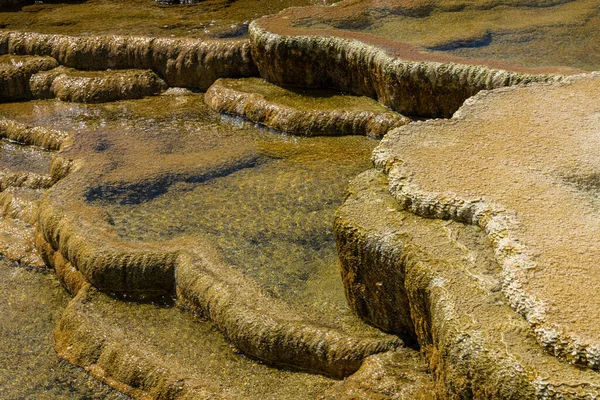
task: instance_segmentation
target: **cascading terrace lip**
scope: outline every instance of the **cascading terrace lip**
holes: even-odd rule
[[[74,295],[88,282],[102,291],[117,292],[130,292],[138,295],[147,294],[175,293],[180,301],[193,311],[209,319],[234,346],[249,356],[273,365],[290,367],[341,379],[355,372],[366,356],[395,349],[403,345],[401,340],[394,336],[384,334],[364,335],[346,332],[340,328],[326,326],[311,320],[299,311],[266,293],[260,286],[235,268],[222,261],[216,250],[202,238],[184,237],[164,242],[135,242],[122,239],[106,215],[87,200],[99,200],[83,182],[97,182],[111,164],[103,165],[104,152],[99,152],[93,161],[75,157],[68,174],[46,192],[40,201],[36,229],[36,246],[46,262],[55,268],[59,277]],[[209,180],[225,173],[233,173],[235,169],[226,166],[207,169],[208,173],[204,178]],[[197,181],[201,175],[180,172],[177,179]],[[254,166],[258,159],[251,158],[243,167]],[[164,179],[174,178],[165,174]]]
[[[351,180],[346,201],[336,212],[335,229],[346,289],[351,307],[360,315],[382,328],[396,323],[394,331],[413,325],[423,352],[429,360],[440,396],[447,398],[571,398],[575,399],[596,398],[600,392],[600,377],[596,371],[567,363],[542,349],[531,335],[529,323],[501,298],[502,269],[495,260],[494,250],[488,245],[485,233],[479,228],[452,221],[421,217],[402,207],[390,191],[388,177],[384,171],[372,168]]]
[[[371,97],[401,114],[413,117],[438,118],[448,118],[470,97],[482,90],[535,82],[554,82],[583,71],[567,67],[533,68],[493,60],[465,58],[437,53],[432,53],[408,43],[388,41],[384,38],[370,34],[332,29],[300,28],[294,23],[313,14],[326,13],[335,7],[314,6],[301,8],[290,8],[273,15],[254,20],[249,27],[253,57],[261,76],[270,82],[282,85],[328,88]]]
[[[216,40],[203,40],[199,39],[109,35],[83,36],[58,35],[29,32],[4,30],[0,29],[0,54],[51,56],[62,66],[84,70],[131,69],[153,70],[170,87],[185,87],[194,89],[205,90],[217,79],[223,77],[233,77],[258,76],[250,51],[250,41],[246,39]]]
[[[543,276],[561,273],[557,265],[566,264],[564,274],[571,268],[577,269],[579,274],[586,268],[585,264],[573,264],[575,257],[563,255],[562,259],[555,253],[544,261],[553,265],[541,264],[539,237],[527,232],[535,228],[524,227],[523,216],[532,212],[516,208],[514,201],[511,208],[492,196],[511,202],[495,191],[490,195],[463,188],[450,190],[442,186],[432,187],[425,175],[418,173],[418,160],[409,166],[392,153],[400,148],[406,152],[405,159],[411,161],[411,157],[420,157],[412,154],[408,142],[412,140],[416,149],[421,145],[418,136],[409,136],[421,126],[424,133],[428,127],[442,132],[464,122],[469,123],[481,104],[487,104],[515,92],[545,88],[552,89],[582,85],[586,82],[597,86],[600,74],[596,72],[567,78],[558,84],[532,84],[525,88],[513,87],[481,92],[467,101],[450,120],[428,121],[407,130],[401,127],[387,136],[373,152],[373,164],[389,176],[389,190],[402,208],[422,217],[451,220],[478,226],[483,230],[488,237],[502,268],[503,280],[503,293],[511,307],[526,320],[540,347],[550,354],[568,363],[595,370],[600,369],[600,342],[585,329],[573,322],[566,323],[555,302],[556,290],[560,295],[569,288],[543,291],[528,282],[534,279],[526,275],[526,271],[543,271]],[[429,138],[430,144],[423,144],[424,148],[443,147],[444,138],[441,134],[439,139],[434,137]],[[544,198],[541,193],[530,195],[522,193],[525,199],[519,204],[525,204],[534,199]],[[542,169],[538,164],[543,162],[536,159],[532,166],[525,164],[522,169],[536,171]],[[589,244],[587,257],[597,256],[597,249]],[[586,164],[580,159],[574,158],[563,162]],[[558,197],[562,201],[572,205],[572,198]],[[574,186],[572,182],[565,182],[564,177],[558,177],[558,181]],[[586,214],[582,219],[593,221],[593,215]],[[581,132],[587,132],[586,122],[582,122]],[[593,182],[597,174],[592,174],[585,176]],[[577,220],[570,213],[562,218]],[[444,180],[438,178],[437,185],[443,185]],[[484,138],[484,128],[477,134]],[[589,142],[589,134],[581,133]],[[563,147],[562,151],[571,156],[567,149]],[[575,142],[585,139],[569,138]],[[591,230],[590,225],[583,224],[581,228],[586,227]],[[580,186],[578,190],[590,190]],[[547,133],[538,135],[552,137]],[[554,193],[548,187],[546,191]],[[532,114],[536,118],[535,110]]]

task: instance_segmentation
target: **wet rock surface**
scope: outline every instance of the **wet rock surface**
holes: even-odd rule
[[[5,399],[30,398],[93,399],[123,400],[128,397],[101,383],[83,371],[57,356],[54,346],[53,333],[62,314],[70,299],[52,272],[28,267],[26,261],[20,265],[3,258],[0,261],[1,280],[0,285],[3,300],[0,304],[2,319],[0,326],[0,396]],[[3,225],[2,232],[6,232]]]
[[[389,192],[389,183],[382,171],[370,170],[356,178],[350,185],[347,201],[337,212],[335,227],[347,296],[354,310],[368,320],[385,329],[399,332],[412,331],[427,359],[436,384],[436,394],[442,398],[565,398],[574,399],[595,398],[600,392],[600,378],[595,371],[579,368],[547,353],[532,337],[529,324],[513,309],[501,293],[502,271],[482,229],[457,222],[423,218],[406,211]]]
[[[127,70],[105,71],[83,72],[63,67],[59,67],[51,70],[34,74],[30,80],[31,91],[34,98],[41,99],[57,98],[63,101],[90,103],[97,103],[139,98],[158,94],[167,88],[166,83],[150,70]]]
[[[22,56],[12,55],[0,55],[0,102],[28,99],[32,98],[29,82],[31,76],[36,73],[54,68],[58,66],[57,61],[50,57]]]
[[[252,121],[286,132],[303,136],[324,135],[364,135],[375,138],[381,138],[389,129],[407,124],[409,119],[386,108],[370,98],[345,95],[331,91],[305,91],[282,88],[257,78],[236,79],[220,79],[207,90],[205,100],[209,106],[217,111],[245,117]]]
[[[125,97],[114,89],[142,77],[137,87],[163,96],[111,103],[85,104],[46,100],[0,104],[0,253],[26,266],[53,269],[63,287],[74,297],[60,319],[55,337],[60,355],[120,391],[137,398],[361,398],[384,399],[475,398],[594,398],[599,396],[595,285],[598,161],[596,154],[598,76],[568,77],[581,69],[596,70],[598,9],[593,0],[519,2],[515,1],[343,1],[335,5],[291,9],[249,23],[253,19],[307,1],[258,2],[213,0],[191,5],[90,0],[57,4],[30,4],[1,14],[0,39],[1,65],[6,65],[7,100],[31,98],[30,81],[41,96],[101,102]],[[367,159],[377,143],[364,137],[299,137],[278,133],[209,109],[204,100],[214,109],[305,136],[345,132],[380,137],[394,125],[373,156],[377,167],[354,180],[335,218],[335,238],[331,226],[348,180],[371,166]],[[7,384],[0,378],[0,389],[10,397],[37,396],[40,386]],[[109,397],[115,394],[101,385],[90,389],[73,383],[73,397]],[[411,123],[385,107],[416,116],[455,116],[449,120]],[[19,334],[10,329],[2,335],[14,350]],[[20,292],[9,278],[3,298]],[[329,89],[371,97],[383,103],[339,94]],[[227,79],[260,75],[282,87],[256,79]],[[500,87],[535,82],[531,87],[505,90]],[[52,362],[40,378],[54,380]],[[92,81],[85,96],[73,88]],[[3,270],[4,274],[29,281],[25,275]],[[343,280],[339,277],[336,238]]]
[[[580,29],[579,18],[597,18],[597,10],[587,1],[569,3],[572,10],[562,10],[561,4],[555,6],[570,18],[567,23],[554,17],[557,10],[552,7],[535,8],[537,3],[522,8],[516,3],[479,5],[442,1],[424,4],[419,2],[375,2],[343,1],[331,7],[321,6],[287,9],[276,15],[261,18],[250,25],[250,33],[253,43],[253,56],[262,77],[277,84],[333,88],[375,98],[387,106],[403,114],[433,117],[449,117],[466,99],[481,90],[537,81],[548,81],[556,79],[548,75],[572,74],[576,71],[563,66],[576,66],[579,57],[549,58],[547,62],[531,63],[535,68],[506,63],[501,54],[485,53],[487,58],[464,58],[433,50],[437,46],[441,49],[449,46],[442,43],[456,42],[458,47],[477,29],[490,36],[497,32],[504,33],[497,20],[510,19],[516,31],[524,33],[541,26],[548,27],[558,38],[568,37],[571,25],[593,37],[593,22]],[[588,45],[573,38],[577,52],[587,54]],[[475,27],[470,23],[473,13],[479,15]],[[588,68],[597,68],[600,60],[590,61]],[[431,24],[436,29],[427,29],[430,14]],[[439,24],[436,19],[447,19]],[[573,46],[565,46],[569,51]]]
[[[598,249],[597,174],[598,107],[594,99],[597,95],[600,80],[596,74],[574,79],[568,83],[483,93],[468,101],[451,120],[417,124],[409,130],[393,131],[374,153],[375,164],[389,172],[391,191],[404,207],[422,216],[456,220],[480,226],[488,236],[503,270],[503,291],[512,307],[526,318],[539,343],[551,353],[571,363],[598,369],[598,335],[594,317],[600,308],[595,301]]]
[[[0,31],[0,54],[37,55],[53,56],[61,65],[82,70],[133,69],[151,69],[167,82],[168,86],[187,87],[205,90],[218,78],[225,77],[253,76],[257,74],[250,52],[248,39],[226,40],[221,41],[184,38],[159,38],[144,36],[73,36],[22,32]]]
[[[287,366],[341,378],[356,371],[365,357],[402,346],[402,341],[362,324],[347,311],[342,298],[329,302],[310,297],[318,285],[336,285],[341,294],[341,283],[336,276],[333,242],[322,250],[321,235],[332,236],[322,216],[332,215],[336,202],[331,202],[322,214],[322,202],[306,197],[308,208],[320,205],[288,233],[281,219],[285,214],[275,208],[271,212],[285,234],[279,240],[290,241],[287,248],[273,243],[277,238],[265,237],[263,245],[252,241],[247,249],[286,251],[292,249],[307,262],[306,266],[282,263],[255,269],[251,253],[231,264],[213,249],[215,244],[233,246],[225,234],[222,239],[210,237],[210,224],[203,228],[206,206],[193,204],[198,214],[186,215],[176,202],[214,198],[235,216],[238,207],[241,216],[248,213],[247,204],[272,203],[274,197],[264,195],[268,190],[285,200],[290,194],[290,181],[284,178],[296,163],[307,171],[298,177],[298,197],[305,195],[310,188],[306,181],[312,160],[318,170],[329,162],[335,165],[330,178],[337,183],[318,196],[341,196],[346,175],[364,168],[348,164],[349,154],[368,156],[374,144],[364,138],[322,139],[320,143],[298,143],[276,134],[220,122],[220,117],[206,108],[202,95],[187,95],[181,97],[161,96],[138,101],[92,106],[80,105],[80,113],[75,113],[71,105],[48,101],[14,107],[25,123],[30,108],[35,119],[49,121],[56,128],[72,130],[85,124],[93,128],[75,136],[71,147],[61,151],[59,159],[73,159],[71,173],[50,189],[40,202],[37,224],[36,245],[44,261],[54,267],[66,287],[75,294],[89,282],[99,289],[144,294],[176,292],[181,302],[208,319],[242,352],[271,364]],[[277,193],[265,185],[255,194],[247,189],[245,202],[224,202],[219,189],[211,195],[193,188],[212,190],[213,182],[237,185],[257,173],[260,180],[267,176],[269,167],[281,165]],[[304,224],[314,224],[317,237],[303,236],[300,227]],[[268,234],[262,226],[257,225],[239,233]],[[166,219],[159,206],[164,200],[171,216]],[[186,125],[172,126],[182,116],[186,116]],[[319,265],[318,254],[327,254],[326,263]],[[203,240],[201,234],[209,237],[213,243]],[[315,251],[315,259],[309,258],[310,251]],[[142,213],[147,204],[151,213]],[[297,273],[306,276],[297,282]],[[11,105],[3,110],[10,115]],[[136,232],[141,223],[145,230]],[[288,158],[290,166],[281,163]],[[285,269],[272,276],[283,265]],[[332,268],[332,275],[323,268]],[[98,207],[105,203],[113,207]],[[244,254],[243,247],[235,251]],[[306,271],[292,269],[306,267]]]
[[[292,398],[317,398],[319,394],[336,384],[335,380],[317,375],[274,369],[246,358],[234,352],[222,336],[209,322],[201,320],[168,302],[162,304],[128,302],[108,296],[86,285],[70,303],[59,324],[56,333],[57,348],[60,355],[89,371],[134,398],[171,398],[260,399],[272,397],[285,399]]]

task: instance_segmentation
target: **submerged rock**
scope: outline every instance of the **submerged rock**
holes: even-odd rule
[[[501,293],[502,271],[483,231],[476,227],[450,221],[422,218],[404,210],[390,193],[386,176],[379,171],[369,170],[351,182],[347,199],[336,215],[335,228],[347,296],[354,310],[370,322],[384,329],[402,333],[410,331],[416,336],[434,377],[437,395],[441,398],[474,398],[478,399],[519,398],[556,398],[575,399],[594,398],[600,396],[600,377],[597,372],[571,365],[547,353],[532,337],[528,323],[512,309]]]
[[[34,98],[42,99],[55,98],[65,101],[88,103],[96,103],[139,98],[158,94],[167,88],[166,83],[150,70],[125,70],[85,72],[63,67],[59,67],[51,70],[34,74],[30,81],[31,91]]]
[[[207,41],[179,38],[161,38],[126,36],[68,36],[21,32],[0,32],[0,53],[45,55],[54,57],[61,65],[82,70],[133,69],[151,69],[167,82],[169,86],[187,87],[205,90],[219,77],[232,77],[255,76],[257,72],[250,53],[249,40],[235,40]]]
[[[12,101],[32,98],[29,83],[30,77],[36,73],[58,67],[57,61],[50,57],[25,56],[9,55],[0,55],[0,102],[5,101]],[[2,46],[0,43],[0,51]],[[4,54],[1,50],[0,54]]]
[[[600,369],[600,332],[595,322],[600,316],[598,270],[600,251],[597,238],[600,233],[600,215],[598,211],[598,182],[600,159],[596,150],[598,146],[600,76],[594,75],[573,78],[561,84],[529,86],[482,93],[471,99],[448,121],[434,121],[417,124],[391,132],[374,152],[375,164],[389,174],[391,192],[405,209],[425,217],[455,220],[479,226],[489,238],[502,269],[503,291],[510,305],[526,319],[539,344],[551,354],[570,363]]]
[[[377,138],[382,137],[389,129],[401,126],[409,122],[407,118],[384,107],[370,98],[346,95],[330,91],[296,91],[279,87],[256,78],[244,79],[220,79],[213,84],[205,94],[205,102],[216,111],[243,116],[251,120],[282,131],[305,136],[324,135],[346,135],[359,134]]]
[[[93,378],[86,372],[62,359],[55,353],[53,333],[70,298],[51,271],[29,267],[24,259],[21,265],[0,257],[0,297],[0,312],[2,319],[0,326],[0,383],[0,396],[5,399],[45,398],[57,399],[126,400],[126,396]],[[3,232],[5,227],[0,219]]]
[[[68,136],[65,132],[23,124],[13,120],[0,117],[0,137],[4,139],[0,144],[0,254],[8,259],[30,267],[46,268],[46,265],[38,253],[34,244],[34,226],[37,215],[39,199],[44,192],[57,181],[51,176],[53,152],[45,151],[51,149],[56,150],[68,143]]]
[[[137,296],[176,293],[182,304],[211,321],[230,343],[245,354],[270,364],[338,377],[354,373],[368,356],[402,347],[402,341],[365,325],[345,314],[338,319],[331,316],[333,311],[313,312],[306,303],[276,295],[243,269],[224,260],[200,232],[185,229],[199,222],[189,218],[176,229],[186,235],[167,233],[163,239],[150,239],[142,232],[131,238],[121,236],[117,228],[122,229],[101,202],[140,206],[173,194],[183,196],[195,187],[254,169],[262,169],[267,162],[279,165],[278,176],[283,173],[282,160],[299,152],[298,158],[313,160],[319,153],[312,142],[299,149],[286,137],[259,130],[250,125],[251,133],[230,123],[218,125],[222,117],[208,110],[199,94],[176,97],[157,96],[141,100],[97,105],[68,105],[58,102],[38,101],[18,107],[20,112],[31,106],[37,116],[46,114],[45,107],[49,107],[53,125],[99,126],[103,129],[88,129],[76,135],[71,146],[63,148],[52,164],[53,179],[63,178],[44,195],[39,204],[35,242],[44,261],[54,268],[65,286],[74,294],[90,283],[100,290],[127,293]],[[313,138],[332,148],[345,149],[331,156],[331,160],[345,168],[353,151],[368,155],[373,144],[363,137]],[[293,283],[299,287],[319,284],[310,282],[311,274],[323,274],[303,265],[292,271]],[[200,219],[205,211],[196,201],[189,207],[199,207],[195,218]],[[291,236],[290,240],[311,241],[311,235]],[[330,178],[342,184],[343,168]],[[184,118],[185,125],[172,128],[174,118]],[[290,182],[283,180],[279,184],[289,196]],[[323,166],[310,164],[303,166],[322,172]],[[321,245],[308,242],[304,248],[308,250]],[[350,141],[346,147],[336,147],[336,142]],[[151,218],[145,225],[150,228],[156,223]],[[314,209],[314,204],[308,200],[307,209]],[[312,219],[322,214],[311,211]],[[319,261],[304,257],[306,263]],[[334,306],[324,303],[325,311]],[[300,186],[301,192],[306,194],[306,186]],[[304,273],[303,282],[296,277]],[[166,219],[176,222],[175,215]]]

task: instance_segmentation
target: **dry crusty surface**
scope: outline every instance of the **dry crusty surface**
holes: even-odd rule
[[[551,353],[574,363],[598,369],[600,365],[600,329],[597,323],[600,313],[599,279],[600,247],[598,240],[600,233],[599,185],[600,169],[600,108],[599,104],[600,76],[593,74],[555,85],[537,85],[481,93],[468,101],[449,121],[434,121],[414,124],[392,131],[374,152],[375,164],[389,173],[391,192],[404,207],[421,216],[456,220],[478,225],[484,229],[493,245],[504,274],[503,291],[512,306],[528,320],[540,344]]]
[[[513,310],[501,293],[502,272],[482,228],[458,222],[419,217],[403,209],[390,193],[387,178],[381,171],[370,170],[356,177],[350,184],[347,198],[336,214],[335,229],[346,291],[352,307],[362,316],[378,326],[389,329],[389,321],[396,323],[394,330],[402,323],[416,335],[421,349],[428,360],[439,398],[512,399],[596,399],[600,393],[600,377],[597,371],[572,365],[547,353],[535,340],[525,319]]]

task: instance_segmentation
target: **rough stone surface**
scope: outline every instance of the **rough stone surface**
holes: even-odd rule
[[[50,174],[51,164],[46,150],[57,150],[69,142],[69,135],[64,132],[24,124],[2,117],[0,121],[0,137],[20,143],[7,145],[3,143],[3,154],[6,159],[2,159],[0,170],[0,254],[8,259],[29,267],[45,268],[46,265],[38,252],[34,243],[35,222],[37,215],[39,199],[46,189],[50,187],[55,181]]]
[[[432,382],[423,360],[416,350],[402,349],[367,358],[358,373],[343,381],[296,371],[274,369],[254,362],[232,352],[230,346],[210,324],[170,305],[128,302],[101,293],[88,285],[83,285],[64,313],[55,335],[59,354],[93,375],[135,398],[201,398],[262,399],[266,398],[289,399],[309,398],[346,399],[359,395],[363,398],[382,399],[432,399]]]
[[[120,125],[117,133],[101,130],[76,134],[72,145],[62,150],[52,163],[52,180],[62,179],[41,198],[37,220],[36,245],[43,259],[54,268],[66,287],[74,294],[88,282],[103,291],[126,292],[137,296],[173,293],[193,311],[208,318],[227,339],[243,353],[271,364],[281,365],[337,377],[346,376],[356,371],[365,357],[402,346],[401,339],[373,330],[353,331],[340,326],[322,323],[306,316],[304,312],[270,294],[238,268],[223,262],[211,245],[195,238],[180,238],[169,241],[148,241],[123,239],[118,233],[110,216],[93,202],[99,199],[132,203],[144,202],[178,184],[208,181],[262,164],[266,156],[252,143],[240,143],[236,135],[221,131],[180,134],[181,141],[173,144],[173,137],[158,130],[154,135],[151,128],[137,131],[145,122],[137,120],[135,132]],[[196,95],[197,102],[186,96],[175,101],[169,97],[159,96],[142,100],[149,108],[154,122],[157,117],[156,103],[182,109],[181,101],[202,107],[202,96]],[[107,104],[100,106],[114,111],[114,107],[124,107],[129,114],[134,101],[124,105]],[[173,117],[171,109],[160,109],[170,124]],[[181,115],[191,116],[190,111],[184,108]],[[59,105],[52,105],[53,116]],[[165,151],[165,143],[170,144],[170,151]],[[72,108],[62,105],[72,114]],[[37,115],[44,113],[36,108]]]
[[[429,364],[435,381],[437,395],[441,398],[473,398],[482,399],[515,398],[582,399],[595,398],[600,395],[600,377],[595,371],[574,366],[547,353],[532,337],[528,323],[512,309],[501,293],[502,271],[488,242],[484,231],[477,227],[452,221],[422,218],[404,210],[390,193],[387,177],[378,170],[369,170],[351,182],[346,202],[337,212],[335,227],[348,298],[356,311],[375,324],[395,318],[405,320],[406,329],[412,329]],[[382,328],[389,329],[389,324],[383,323]]]
[[[167,87],[164,81],[153,72],[149,70],[126,70],[83,72],[63,67],[59,67],[51,70],[34,74],[30,80],[31,91],[34,98],[42,99],[57,98],[63,101],[94,103],[140,98],[147,96],[160,94]]]
[[[377,400],[391,399],[396,400],[432,400],[438,397],[427,365],[417,351],[403,348],[395,351],[378,354],[366,358],[361,367],[357,372],[331,388],[320,398],[326,400],[372,399]]]
[[[468,101],[449,121],[431,121],[392,131],[374,152],[375,164],[387,172],[390,179],[390,191],[404,208],[424,217],[455,220],[481,227],[490,240],[502,269],[504,294],[511,306],[527,320],[540,345],[550,353],[567,362],[596,369],[600,368],[600,349],[598,325],[600,306],[597,295],[600,252],[598,241],[600,218],[598,211],[598,181],[600,161],[598,154],[600,122],[598,102],[600,76],[594,75],[573,78],[563,84],[539,85],[481,93]]]
[[[57,61],[50,57],[22,56],[12,55],[0,55],[0,102],[5,101],[12,101],[32,98],[29,83],[30,77],[36,73],[54,68],[58,66]],[[2,45],[0,45],[0,54],[4,54],[1,50]]]
[[[407,124],[410,120],[386,108],[369,98],[352,96],[334,92],[320,91],[296,91],[279,87],[256,78],[220,79],[207,90],[205,100],[209,106],[217,111],[242,116],[251,120],[282,131],[305,136],[322,135],[338,135],[361,134],[380,139],[389,129]]]
[[[0,31],[0,54],[5,53],[25,55],[30,54],[52,56],[62,65],[82,70],[131,69],[151,69],[167,82],[168,86],[187,87],[205,90],[217,79],[223,77],[254,76],[257,72],[250,53],[249,40],[207,41],[179,38],[161,38],[126,36],[72,36]]]
[[[431,117],[449,117],[465,100],[480,90],[525,83],[551,81],[559,79],[556,75],[542,73],[538,70],[520,68],[502,69],[484,65],[470,65],[466,59],[422,55],[409,45],[399,43],[393,52],[380,43],[370,43],[361,36],[347,35],[339,31],[322,31],[295,27],[293,21],[300,19],[308,12],[303,9],[290,9],[274,16],[264,17],[250,24],[253,56],[262,77],[271,82],[284,85],[297,85],[309,87],[327,87],[375,98],[385,105],[405,115],[415,115]]]
[[[63,131],[48,128],[40,126],[24,124],[8,118],[0,117],[0,137],[8,139],[22,144],[33,145],[49,150],[60,150],[61,146],[70,144],[70,137],[68,133]]]
[[[46,269],[33,268],[25,263],[16,263],[0,257],[0,297],[0,313],[2,317],[0,328],[0,396],[4,399],[57,399],[126,400],[128,397],[103,384],[81,369],[60,358],[54,348],[55,343],[53,333],[62,313],[70,300],[69,295],[64,291],[53,272]]]

